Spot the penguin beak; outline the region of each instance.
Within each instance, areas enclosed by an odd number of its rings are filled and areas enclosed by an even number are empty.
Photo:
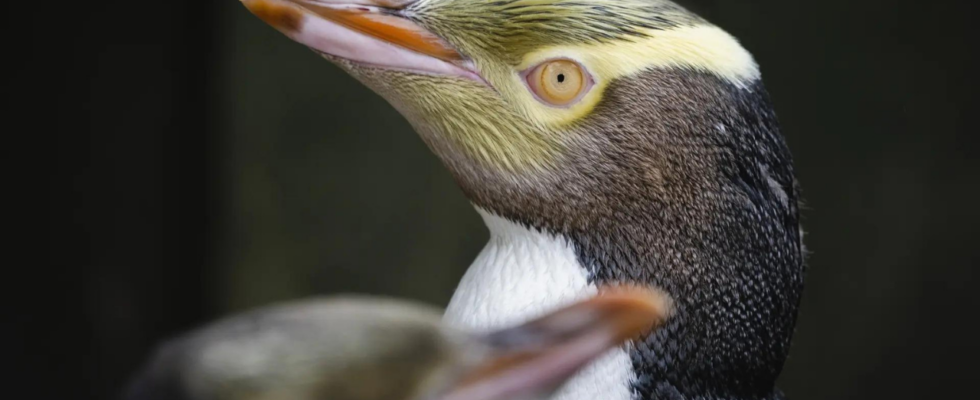
[[[467,374],[440,400],[494,400],[520,398],[529,398],[528,394],[547,396],[582,368],[608,351],[631,339],[635,339],[662,325],[671,313],[671,299],[661,292],[634,288],[607,289],[597,297],[581,302],[520,326],[486,335],[482,340],[491,350],[488,358]]]
[[[467,66],[464,57],[445,41],[405,16],[405,8],[418,0],[242,0],[243,4],[254,14],[292,39],[319,52],[361,64],[384,68],[430,74],[458,76],[473,79],[480,79]]]

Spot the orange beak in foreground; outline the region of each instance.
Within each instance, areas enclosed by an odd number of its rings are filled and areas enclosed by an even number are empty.
[[[638,338],[661,326],[672,314],[672,300],[665,294],[656,290],[627,287],[606,287],[598,296],[572,305],[520,326],[491,333],[481,339],[492,348],[490,357],[473,370],[464,375],[441,400],[495,400],[513,398],[525,398],[530,392],[546,395],[557,388],[582,368],[610,350],[632,339]]]

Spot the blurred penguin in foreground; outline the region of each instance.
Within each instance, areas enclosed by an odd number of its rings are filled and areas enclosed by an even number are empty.
[[[601,294],[519,326],[489,333],[466,333],[443,327],[441,310],[418,304],[381,298],[343,297],[284,304],[230,317],[163,345],[126,392],[126,400],[528,400],[546,398],[583,367],[606,352],[661,325],[671,312],[671,299],[657,291],[605,288]]]

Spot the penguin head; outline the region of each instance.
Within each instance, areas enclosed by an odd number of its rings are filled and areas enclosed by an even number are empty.
[[[541,198],[568,199],[560,208],[574,214],[602,199],[582,198],[592,194],[657,189],[710,168],[708,159],[695,166],[681,154],[707,138],[694,138],[686,131],[701,128],[724,103],[733,101],[728,89],[751,87],[760,75],[752,56],[729,34],[668,0],[513,0],[495,1],[473,0],[242,0],[251,11],[297,41],[316,50],[384,97],[408,119],[432,150],[443,160],[472,201],[481,207],[512,219],[528,219],[538,210],[526,209]],[[609,167],[625,175],[622,181],[600,180]]]

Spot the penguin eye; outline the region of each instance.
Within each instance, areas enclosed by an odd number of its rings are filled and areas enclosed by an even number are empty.
[[[592,85],[592,77],[579,63],[565,59],[549,60],[531,68],[525,78],[529,87],[539,100],[547,104],[555,106],[568,106],[582,98],[584,94],[588,92]]]

